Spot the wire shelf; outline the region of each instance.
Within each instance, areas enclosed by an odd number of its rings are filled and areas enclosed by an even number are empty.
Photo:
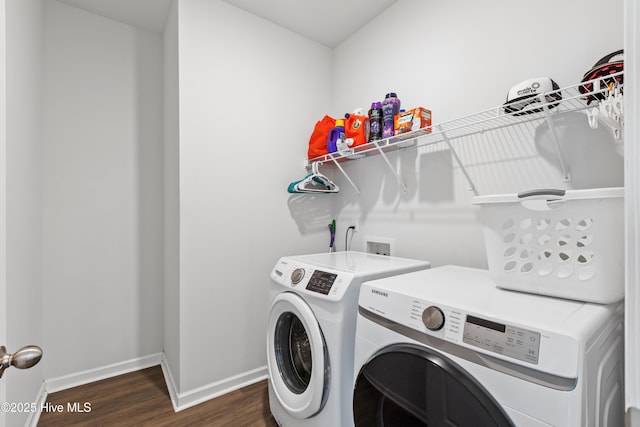
[[[400,149],[415,145],[419,147],[448,141],[453,139],[539,120],[543,120],[567,113],[592,109],[598,105],[601,99],[606,97],[610,91],[610,85],[617,81],[622,81],[623,71],[603,77],[538,95],[537,102],[530,104],[521,110],[508,113],[503,105],[424,128],[414,131],[361,145],[352,149],[328,154],[307,160],[309,163],[320,162],[340,162]],[[621,83],[618,88],[622,89]]]

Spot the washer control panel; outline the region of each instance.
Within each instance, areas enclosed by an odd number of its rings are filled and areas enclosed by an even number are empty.
[[[307,284],[305,289],[322,294],[328,295],[337,277],[337,274],[326,272],[319,270],[315,270],[311,276]]]
[[[353,274],[346,272],[318,269],[311,265],[288,261],[287,259],[281,259],[272,271],[271,276],[272,280],[280,284],[285,288],[295,289],[296,293],[307,294],[336,301],[341,299],[355,278]]]
[[[292,271],[291,276],[291,281],[293,285],[297,285],[304,278],[305,274],[305,270],[302,268],[296,268]]]
[[[499,354],[534,364],[538,363],[540,343],[540,333],[513,326],[495,322],[468,314],[464,323],[463,342]]]

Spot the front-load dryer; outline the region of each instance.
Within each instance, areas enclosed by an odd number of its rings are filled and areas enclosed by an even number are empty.
[[[299,426],[345,427],[353,424],[352,405],[353,355],[358,292],[362,281],[376,279],[429,268],[428,262],[349,251],[286,257],[280,259],[271,272],[271,290],[267,332],[268,385],[270,409],[277,422],[284,427]]]
[[[364,283],[361,287],[355,342],[353,411],[356,426],[500,426],[535,427],[546,426],[569,427],[618,427],[624,425],[623,378],[623,305],[597,305],[497,289],[487,271],[453,266],[445,266],[397,277]]]

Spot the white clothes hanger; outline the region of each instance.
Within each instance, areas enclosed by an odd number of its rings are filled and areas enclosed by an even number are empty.
[[[586,111],[589,124],[592,129],[598,128],[599,121],[610,127],[616,140],[621,140],[624,120],[623,94],[617,82],[610,84],[606,98],[600,101],[598,105]]]

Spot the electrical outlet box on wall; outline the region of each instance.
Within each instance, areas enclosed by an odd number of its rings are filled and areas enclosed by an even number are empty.
[[[365,244],[365,249],[367,253],[380,254],[380,255],[391,256],[393,250],[395,245],[395,239],[386,237],[365,236],[364,240]]]

